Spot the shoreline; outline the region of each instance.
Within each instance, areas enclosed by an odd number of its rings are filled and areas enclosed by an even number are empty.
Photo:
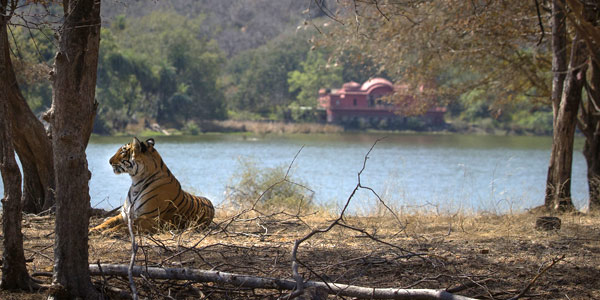
[[[420,134],[447,135],[456,134],[482,136],[529,136],[552,137],[551,133],[538,134],[532,131],[524,130],[519,131],[498,129],[485,129],[475,125],[466,127],[462,126],[459,128],[452,126],[452,123],[447,123],[443,126],[439,127],[432,127],[424,130],[402,129],[378,129],[370,128],[364,129],[350,128],[346,128],[338,124],[314,123],[299,123],[276,121],[248,121],[225,120],[221,121],[203,121],[191,126],[186,126],[180,129],[168,127],[162,127],[157,124],[150,126],[128,126],[125,130],[108,135],[93,133],[94,136],[133,136],[137,135],[142,136],[186,136],[216,133],[225,134],[240,134],[249,133],[261,135],[270,134],[335,134],[339,133],[380,134]],[[576,134],[577,137],[582,134]]]

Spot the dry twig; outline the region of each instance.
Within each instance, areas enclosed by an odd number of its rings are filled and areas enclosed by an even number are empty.
[[[399,249],[403,252],[407,252],[415,256],[419,256],[420,254],[413,253],[402,248],[380,240],[369,234],[366,231],[343,223],[345,213],[351,201],[356,193],[359,189],[366,189],[374,193],[382,204],[395,216],[398,221],[400,220],[396,215],[375,192],[372,188],[362,186],[361,181],[361,175],[365,169],[369,155],[379,141],[380,141],[384,138],[376,140],[364,157],[362,168],[358,173],[357,184],[347,200],[342,210],[336,219],[329,224],[330,225],[323,229],[315,229],[300,239],[296,240],[292,249],[292,275],[296,283],[296,289],[287,297],[291,299],[303,294],[305,284],[303,279],[298,270],[299,264],[298,257],[297,259],[299,246],[316,234],[324,233],[328,232],[337,225],[352,230],[357,231],[376,241]],[[326,284],[326,288],[331,288],[330,284]],[[333,282],[331,285],[335,285]]]
[[[523,290],[517,295],[509,299],[510,300],[516,300],[524,296],[531,288],[540,277],[542,275],[555,265],[555,264],[559,262],[565,258],[565,255],[561,255],[563,256],[553,259],[552,261],[549,265],[544,268],[534,276]]]
[[[135,260],[138,248],[138,246],[135,240],[135,236],[133,226],[133,214],[135,202],[134,200],[129,207],[127,214],[127,223],[130,237],[131,247],[131,256],[128,271],[129,284],[132,295],[132,300],[138,300],[137,290],[135,283],[133,279],[133,269],[135,264]]]

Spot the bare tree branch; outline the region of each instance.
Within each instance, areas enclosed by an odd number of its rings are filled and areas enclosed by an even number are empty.
[[[188,280],[196,282],[210,282],[226,284],[230,284],[238,287],[253,288],[288,290],[292,290],[296,288],[296,281],[292,280],[263,277],[215,271],[211,271],[183,268],[164,268],[135,266],[132,270],[133,276],[138,277],[144,276],[155,279]],[[379,288],[365,287],[342,284],[332,283],[327,284],[323,282],[308,281],[303,284],[308,287],[313,287],[325,290],[330,294],[352,297],[371,299],[432,299],[455,300],[467,300],[472,298],[452,294],[444,290],[428,289]],[[96,264],[90,264],[90,273],[93,275],[128,276],[129,268],[127,265],[110,264],[103,264],[99,266]]]
[[[131,245],[131,256],[127,274],[128,274],[129,284],[133,299],[136,300],[138,299],[137,289],[135,283],[133,279],[133,270],[135,263],[136,256],[138,248],[138,246],[135,240],[136,237],[134,232],[133,217],[133,213],[135,205],[135,201],[132,201],[126,212],[127,214],[127,222]]]
[[[539,27],[540,25],[541,36],[536,46],[540,46],[543,41],[545,35],[545,31],[544,28],[540,11],[540,6],[538,0],[535,0],[537,16],[538,18]]]
[[[345,204],[342,210],[336,219],[329,224],[329,226],[323,229],[315,229],[302,238],[295,241],[292,251],[292,275],[296,283],[296,290],[289,295],[289,298],[297,297],[303,293],[305,284],[302,277],[298,271],[299,262],[297,257],[299,246],[304,242],[313,236],[320,233],[325,233],[329,231],[337,225],[349,229],[360,232],[372,239],[376,241],[399,249],[403,252],[407,252],[419,257],[419,254],[415,254],[396,246],[380,240],[369,234],[365,231],[345,224],[343,224],[344,215],[352,199],[357,191],[362,188],[366,189],[374,193],[382,204],[393,214],[396,219],[400,222],[397,216],[385,203],[377,194],[373,189],[367,187],[363,187],[361,183],[361,173],[365,170],[367,161],[370,154],[378,142],[385,138],[380,138],[375,141],[364,157],[362,168],[357,175],[357,184],[351,194],[347,199]]]

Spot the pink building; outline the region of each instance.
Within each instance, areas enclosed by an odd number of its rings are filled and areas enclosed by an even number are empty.
[[[361,85],[355,82],[348,82],[344,84],[341,89],[329,90],[323,89],[319,90],[319,108],[326,110],[327,123],[338,123],[350,121],[354,119],[362,118],[372,121],[397,119],[406,117],[398,113],[399,106],[382,101],[381,97],[392,93],[402,87],[396,87],[389,81],[383,78],[374,78],[367,81]],[[443,115],[446,111],[446,108],[434,107],[426,112],[423,116],[431,125],[440,125],[444,123]],[[405,101],[413,101],[416,99],[408,95]]]

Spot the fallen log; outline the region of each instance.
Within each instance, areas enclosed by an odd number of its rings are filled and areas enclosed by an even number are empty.
[[[286,290],[294,290],[296,287],[296,281],[288,279],[282,279],[254,276],[223,272],[184,268],[162,268],[156,267],[134,266],[132,272],[134,277],[143,276],[154,279],[185,280],[197,282],[209,282],[231,284],[239,287],[269,289]],[[312,287],[334,295],[362,298],[381,299],[424,299],[463,300],[474,299],[467,297],[453,294],[441,289],[412,289],[390,288],[377,288],[365,287],[334,283],[329,283],[314,281],[308,281],[304,283],[305,288]],[[90,271],[91,275],[106,275],[127,277],[129,266],[117,264],[90,264]]]

